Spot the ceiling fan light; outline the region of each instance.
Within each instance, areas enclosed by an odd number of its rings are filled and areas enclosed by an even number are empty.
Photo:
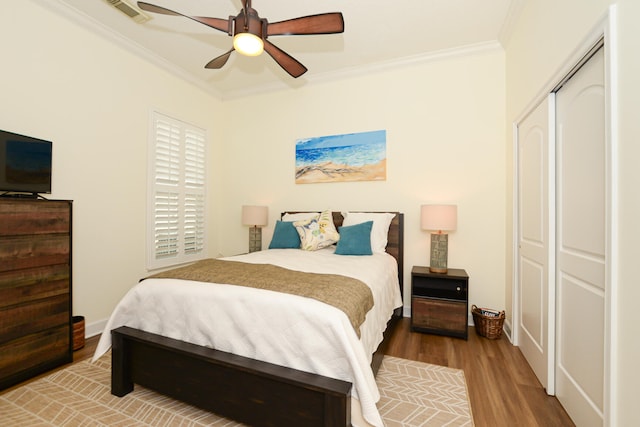
[[[264,46],[263,40],[259,37],[253,34],[246,32],[238,33],[234,36],[233,43],[234,49],[240,53],[247,56],[258,56],[263,52]]]

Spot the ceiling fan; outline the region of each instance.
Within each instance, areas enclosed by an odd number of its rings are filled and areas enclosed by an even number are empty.
[[[251,7],[251,0],[242,0],[242,9],[237,16],[231,16],[227,19],[209,17],[189,16],[155,5],[144,2],[137,3],[142,10],[160,14],[186,17],[220,31],[225,32],[234,38],[233,47],[225,53],[215,58],[205,65],[205,68],[214,69],[219,69],[223,67],[234,50],[245,55],[252,56],[260,55],[264,50],[288,73],[296,79],[308,70],[305,66],[269,41],[267,37],[281,35],[309,35],[342,33],[344,29],[344,22],[342,13],[338,12],[326,13],[307,16],[271,23],[264,18],[260,18],[256,10]]]

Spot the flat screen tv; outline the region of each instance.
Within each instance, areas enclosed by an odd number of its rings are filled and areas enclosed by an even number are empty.
[[[25,193],[33,195],[51,193],[52,149],[52,142],[10,132],[0,130],[0,192],[15,193]]]

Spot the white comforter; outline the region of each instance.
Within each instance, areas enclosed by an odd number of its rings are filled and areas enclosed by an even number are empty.
[[[374,306],[367,315],[358,338],[347,317],[341,310],[315,300],[293,295],[246,287],[169,279],[146,279],[132,288],[119,303],[112,314],[99,341],[93,360],[97,359],[111,347],[111,330],[121,326],[128,326],[169,337],[247,357],[343,380],[353,382],[352,395],[360,404],[363,417],[373,426],[384,426],[375,404],[380,397],[370,365],[371,356],[382,339],[382,334],[394,309],[402,305],[399,289],[396,261],[388,254],[376,253],[371,256],[335,256],[333,248],[312,252],[295,249],[277,249],[258,252],[224,259],[256,263],[267,263],[306,272],[339,274],[359,279],[371,287],[374,298]]]

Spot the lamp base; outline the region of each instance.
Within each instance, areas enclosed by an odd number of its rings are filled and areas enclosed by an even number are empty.
[[[444,233],[431,233],[431,241],[430,262],[429,271],[436,273],[447,273],[448,271],[447,265],[448,251],[448,234]]]
[[[261,251],[262,242],[261,229],[260,227],[254,227],[249,228],[249,252]]]

